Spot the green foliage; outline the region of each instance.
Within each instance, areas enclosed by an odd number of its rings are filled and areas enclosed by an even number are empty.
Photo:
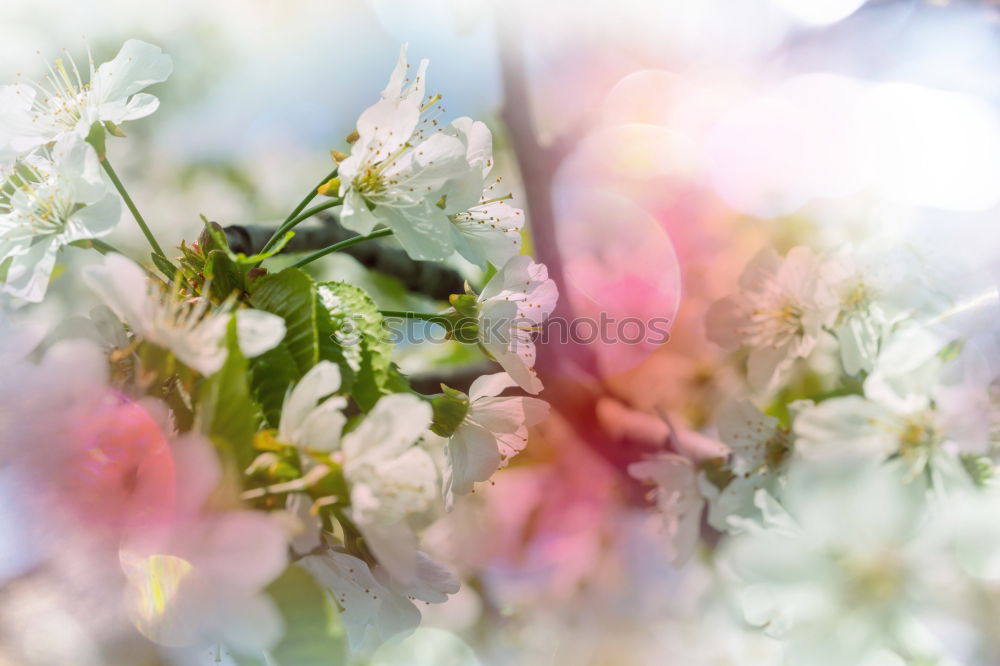
[[[988,457],[971,454],[963,454],[959,457],[963,467],[975,484],[980,487],[985,486],[993,479],[995,470],[993,462]]]
[[[346,633],[339,621],[338,613],[324,590],[320,588],[309,573],[300,567],[292,565],[267,590],[280,610],[284,621],[285,631],[283,639],[271,652],[267,660],[239,657],[237,662],[243,666],[339,666],[348,664]]]
[[[392,346],[384,320],[375,303],[362,289],[345,282],[329,282],[318,285],[318,292],[321,303],[328,313],[334,329],[334,336],[342,344],[345,359],[355,373],[353,396],[360,408],[365,411],[370,410],[381,396],[392,392],[390,376],[393,371],[391,360]]]
[[[226,344],[228,352],[226,360],[222,368],[203,383],[198,392],[198,423],[200,430],[210,438],[223,453],[231,456],[240,469],[246,469],[255,457],[253,442],[259,419],[253,417],[258,414],[258,409],[251,397],[248,379],[248,362],[239,349],[235,315],[230,321],[227,332]]]
[[[328,311],[320,302],[315,283],[309,275],[299,269],[289,268],[279,273],[258,278],[252,286],[250,301],[253,307],[281,316],[285,320],[286,334],[283,344],[293,362],[290,378],[296,381],[321,360],[333,361],[340,367],[342,378],[342,390],[349,391],[354,379],[354,371],[347,362],[342,348],[335,338],[335,330]]]
[[[168,280],[173,281],[176,279],[177,271],[176,267],[168,260],[155,253],[151,253],[151,259],[154,264]]]
[[[237,264],[222,250],[213,250],[207,254],[203,270],[206,281],[210,282],[210,289],[211,295],[215,300],[224,301],[234,293],[241,293],[245,291],[245,275]]]
[[[296,364],[284,341],[273,349],[251,360],[249,366],[251,391],[256,401],[260,404],[267,424],[273,428],[278,428],[282,404],[288,388],[296,378]]]

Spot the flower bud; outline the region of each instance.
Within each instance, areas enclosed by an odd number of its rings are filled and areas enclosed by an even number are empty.
[[[340,178],[334,178],[320,186],[317,190],[320,195],[333,197],[338,195],[340,188]]]

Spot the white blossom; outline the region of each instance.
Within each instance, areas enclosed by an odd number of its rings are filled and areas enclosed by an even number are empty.
[[[779,502],[764,490],[758,490],[754,499],[763,516],[762,525],[747,520],[745,533],[732,538],[723,549],[723,562],[736,576],[740,603],[746,620],[787,643],[790,666],[837,666],[861,663],[887,653],[912,659],[932,657],[939,648],[921,617],[929,609],[934,609],[934,597],[947,592],[934,583],[938,574],[948,570],[935,543],[921,537],[926,505],[924,493],[914,484],[904,484],[902,472],[895,466],[796,463],[791,467]]]
[[[520,253],[521,241],[521,228],[524,223],[524,212],[502,201],[492,201],[474,206],[465,211],[451,215],[453,226],[453,241],[456,251],[471,262],[483,267],[488,263],[500,267]]]
[[[525,256],[517,256],[507,262],[485,286],[477,299],[479,306],[479,339],[482,346],[503,368],[521,388],[533,394],[540,393],[542,385],[533,369],[536,356],[534,337],[544,321],[554,310],[558,295],[556,285],[548,276],[546,267]]]
[[[899,455],[914,476],[928,468],[937,483],[947,486],[968,481],[958,474],[957,455],[961,453],[984,454],[989,447],[989,424],[985,421],[970,421],[964,417],[964,406],[971,402],[979,404],[975,397],[986,398],[986,394],[969,385],[944,386],[939,382],[943,364],[938,352],[943,347],[935,338],[919,329],[910,329],[898,334],[886,347],[864,385],[864,396],[854,395],[831,398],[801,410],[793,421],[797,454],[814,459],[848,458],[877,460]]]
[[[652,492],[664,521],[669,550],[668,555],[671,562],[678,566],[687,562],[696,549],[705,500],[699,488],[697,469],[691,460],[681,455],[664,453],[650,459],[634,463],[628,466],[629,474],[639,480],[655,483],[656,487]]]
[[[399,60],[379,101],[362,113],[357,122],[357,137],[350,154],[339,166],[340,194],[343,200],[341,223],[359,234],[367,234],[380,224],[388,226],[411,257],[420,260],[444,260],[455,251],[453,216],[462,214],[477,205],[483,192],[483,180],[492,165],[491,134],[483,123],[461,118],[442,128],[435,116],[443,109],[435,105],[440,97],[424,98],[427,61],[422,60],[411,80],[405,46],[401,49]],[[480,211],[460,218],[460,224],[485,214]]]
[[[700,433],[684,429],[674,429],[665,414],[663,424],[667,429],[667,439],[677,452],[662,452],[628,466],[629,476],[655,485],[648,496],[655,501],[662,520],[667,543],[667,555],[671,563],[678,567],[687,563],[695,551],[701,529],[701,521],[707,499],[713,495],[706,491],[703,467],[725,460],[730,451],[721,443]],[[619,425],[627,435],[632,437],[649,430],[650,424],[645,419],[646,415],[638,411],[623,409],[617,413],[621,419]]]
[[[5,185],[11,192],[0,195],[0,266],[7,262],[6,271],[0,270],[3,280],[3,290],[15,296],[31,301],[40,301],[45,295],[59,250],[74,241],[98,238],[108,235],[120,219],[120,200],[103,178],[96,155],[90,146],[76,137],[66,137],[49,150],[21,162],[7,180]]]
[[[227,356],[225,338],[230,319],[235,313],[240,350],[248,357],[257,356],[275,347],[285,337],[284,319],[270,313],[254,309],[234,309],[234,302],[230,300],[220,306],[213,306],[206,297],[188,299],[169,293],[159,284],[149,279],[139,266],[122,255],[108,253],[102,263],[84,268],[84,280],[131,329],[135,336],[171,352],[182,362],[205,376],[213,374],[221,368]]]
[[[140,91],[150,85],[166,80],[172,70],[172,61],[157,47],[139,40],[127,40],[115,58],[95,68],[93,61],[89,61],[89,70],[86,82],[73,61],[57,60],[42,82],[24,82],[0,87],[0,152],[5,150],[21,154],[70,134],[86,138],[95,122],[119,124],[147,116],[155,111],[160,103],[155,96]]]
[[[321,451],[332,451],[339,447],[341,431],[346,420],[343,411],[347,403],[345,398],[333,395],[341,386],[340,368],[330,361],[320,361],[304,375],[300,381],[286,395],[282,407],[278,432],[280,441],[302,448],[308,448]]]
[[[792,438],[787,429],[781,427],[777,419],[764,414],[748,401],[730,402],[722,408],[717,421],[720,439],[728,446],[731,452],[728,469],[732,477],[720,491],[704,474],[700,479],[701,487],[710,501],[708,520],[711,525],[721,531],[739,530],[743,521],[731,521],[730,517],[757,519],[761,516],[754,502],[757,491],[762,489],[773,495],[779,493],[783,473],[792,455]]]
[[[740,292],[717,301],[708,311],[706,323],[709,339],[726,348],[748,347],[747,376],[752,389],[760,391],[771,390],[796,359],[807,357],[816,346],[819,335],[834,322],[838,312],[837,300],[824,278],[824,262],[808,248],[801,246],[791,249],[783,260],[772,249],[766,247],[750,262],[740,278]]]
[[[541,400],[522,396],[499,396],[504,390],[517,385],[507,372],[478,377],[470,386],[468,409],[465,416],[448,441],[447,448],[448,466],[445,475],[446,497],[471,492],[475,482],[488,480],[496,470],[524,448],[526,443],[528,427],[542,421],[548,413],[548,404]]]
[[[340,618],[347,632],[352,651],[364,653],[391,639],[405,637],[420,624],[421,614],[412,601],[419,600],[429,603],[440,603],[459,589],[458,579],[422,552],[417,553],[416,577],[411,585],[401,585],[392,579],[382,567],[376,567],[373,572],[366,562],[350,554],[332,550],[320,555],[311,555],[302,559],[299,564],[310,572],[320,584],[330,590],[341,609]]]
[[[369,547],[377,559],[401,585],[409,584],[417,578],[417,538],[407,518],[430,510],[440,497],[437,467],[429,453],[417,443],[431,423],[431,409],[429,404],[414,395],[400,393],[382,397],[359,425],[343,437],[341,445],[344,476],[349,486],[351,506],[350,517],[362,532]]]

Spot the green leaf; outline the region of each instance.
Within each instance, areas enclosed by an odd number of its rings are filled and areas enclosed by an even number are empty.
[[[209,436],[219,449],[233,458],[240,469],[246,469],[254,459],[253,439],[259,421],[257,405],[252,401],[248,380],[248,363],[238,346],[236,319],[234,315],[229,322],[226,342],[228,353],[222,368],[203,383],[198,393],[198,424],[201,432]]]
[[[286,330],[284,344],[294,362],[294,379],[299,379],[322,359],[339,364],[342,376],[342,389],[347,392],[353,382],[354,372],[345,359],[344,352],[334,335],[334,327],[329,313],[320,303],[315,283],[310,276],[298,268],[288,268],[278,273],[265,276],[254,282],[250,302],[254,307],[280,316],[285,320]]]
[[[295,235],[295,231],[287,231],[267,253],[260,253],[247,257],[241,253],[237,254],[237,262],[243,265],[255,265],[280,253]]]
[[[385,385],[385,389],[390,393],[412,392],[412,388],[409,381],[408,377],[401,372],[396,364],[391,363]]]
[[[287,390],[297,377],[295,361],[284,342],[276,347],[250,361],[250,378],[251,390],[255,399],[262,407],[266,421],[271,428],[278,428],[281,410]]]
[[[210,289],[212,296],[220,300],[225,300],[235,292],[240,293],[244,292],[244,284],[241,271],[224,250],[213,250],[208,253],[204,267],[204,273],[206,280],[211,280]]]
[[[175,280],[176,276],[176,268],[170,261],[155,253],[151,253],[152,262],[171,282]]]
[[[992,461],[987,457],[981,457],[974,454],[961,454],[960,459],[963,467],[976,485],[981,487],[988,485],[994,474],[995,469]]]
[[[369,411],[381,396],[393,391],[388,387],[391,364],[392,346],[384,319],[377,306],[365,291],[356,286],[342,282],[329,282],[318,285],[318,295],[333,324],[335,337],[342,345],[346,360],[356,374],[352,395],[363,411]]]
[[[292,565],[267,588],[283,617],[286,634],[277,646],[271,651],[268,660],[237,657],[241,666],[307,666],[339,666],[348,664],[348,655],[346,633],[339,621],[339,614],[325,591],[319,586],[308,572],[298,566]]]

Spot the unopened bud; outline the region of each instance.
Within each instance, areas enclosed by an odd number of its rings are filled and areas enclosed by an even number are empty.
[[[455,311],[464,317],[475,319],[478,315],[480,306],[478,302],[477,297],[473,294],[453,294],[449,296],[449,302]]]
[[[318,187],[317,191],[320,195],[333,197],[339,195],[340,185],[340,178],[333,178],[322,185]]]

